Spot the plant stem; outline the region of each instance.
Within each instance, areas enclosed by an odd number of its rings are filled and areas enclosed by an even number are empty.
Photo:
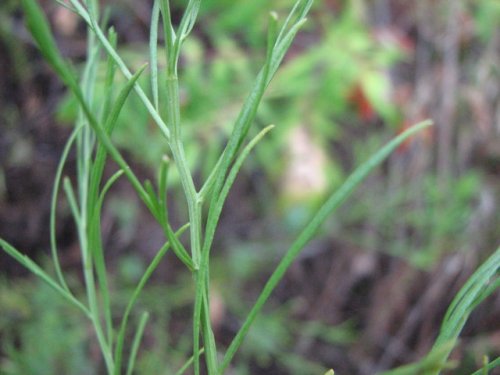
[[[202,323],[205,331],[212,333],[211,327],[206,324],[206,319],[203,325],[201,317],[203,298],[203,294],[206,289],[206,279],[208,263],[204,262],[201,254],[202,234],[202,202],[195,188],[185,155],[181,136],[180,111],[178,77],[173,66],[171,68],[166,81],[167,91],[167,122],[171,131],[170,147],[177,167],[179,172],[181,182],[187,202],[190,227],[191,254],[194,265],[194,277],[196,288],[195,304],[193,314],[194,318],[193,325],[193,346],[194,364],[195,374],[199,373],[200,323]],[[217,357],[215,354],[216,350],[214,345],[207,345],[205,348],[207,354],[206,357],[212,359]],[[209,367],[214,367],[215,365],[211,359],[211,364]]]

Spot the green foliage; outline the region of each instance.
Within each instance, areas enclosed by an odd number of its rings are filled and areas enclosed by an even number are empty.
[[[256,118],[258,125],[280,124],[275,130],[265,137],[256,151],[259,163],[269,177],[276,183],[284,178],[283,173],[287,166],[288,135],[298,126],[305,125],[311,132],[319,148],[326,149],[329,141],[338,140],[341,130],[337,119],[354,119],[358,116],[352,96],[359,85],[371,106],[389,125],[394,126],[400,121],[400,115],[388,99],[389,80],[384,71],[404,56],[398,47],[377,42],[353,5],[347,5],[339,16],[335,17],[325,10],[325,5],[318,3],[316,9],[324,14],[321,25],[307,25],[321,37],[313,48],[306,48],[285,63],[271,84]],[[248,19],[254,20],[266,14],[262,9],[287,9],[286,1],[260,3],[252,2],[243,6],[239,3],[228,4],[218,1],[206,1],[201,10],[209,20],[205,36],[210,40],[211,51],[197,34],[184,41],[182,55],[185,62],[180,68],[182,77],[180,84],[183,119],[183,138],[199,142],[185,142],[186,158],[191,169],[200,170],[206,178],[220,153],[225,138],[228,134],[245,93],[252,84],[254,72],[261,63],[264,40],[261,35],[265,22],[242,22],[254,26],[256,31],[246,29],[242,37],[254,40],[249,47],[231,38],[242,23],[236,22],[237,28],[232,28],[223,20]],[[158,128],[152,126],[146,109],[139,98],[131,97],[127,106],[123,109],[114,137],[116,144],[132,153],[136,159],[155,167],[166,149]],[[130,66],[138,68],[147,52],[145,46],[134,45],[133,49],[121,48],[119,53]],[[343,176],[337,161],[328,155],[325,170],[331,186],[337,186]],[[74,99],[67,99],[60,109],[60,120],[71,121],[76,117],[78,106]],[[95,102],[101,101],[105,90],[97,83]],[[164,48],[158,48],[159,64],[165,65]],[[140,82],[147,92],[152,84],[144,77]],[[166,97],[165,85],[158,85],[159,97]],[[165,71],[160,69],[158,73],[159,82],[165,81]],[[104,77],[105,64],[98,67],[99,77]],[[173,181],[178,180],[174,170]],[[270,158],[275,163],[267,163]]]
[[[145,65],[131,69],[116,44],[117,37],[112,29],[106,34],[103,30],[106,26],[97,0],[70,0],[67,6],[86,23],[88,32],[87,59],[78,76],[72,64],[62,57],[43,12],[36,0],[22,0],[27,27],[46,60],[71,91],[76,109],[74,131],[67,143],[55,181],[50,228],[52,235],[52,255],[56,277],[52,276],[14,247],[0,239],[3,250],[35,274],[69,303],[80,310],[92,328],[108,374],[132,373],[135,367],[147,372],[144,362],[138,355],[142,337],[147,330],[148,312],[134,313],[140,297],[146,297],[145,286],[170,248],[192,278],[191,289],[188,298],[192,312],[191,338],[177,345],[185,353],[190,345],[192,355],[174,368],[180,375],[192,366],[195,375],[201,374],[203,360],[209,375],[223,374],[247,336],[252,343],[250,329],[271,294],[306,244],[316,236],[329,216],[337,210],[371,172],[412,135],[433,124],[429,121],[424,121],[404,131],[368,158],[330,194],[317,212],[310,217],[273,272],[225,353],[216,346],[210,313],[211,292],[211,250],[223,207],[244,162],[256,146],[266,146],[261,141],[273,125],[254,130],[254,124],[281,115],[294,123],[305,112],[293,110],[297,95],[319,93],[318,107],[306,108],[311,112],[331,105],[324,99],[331,95],[344,105],[357,76],[363,77],[365,95],[373,100],[373,105],[388,122],[394,121],[394,110],[374,93],[386,88],[387,83],[378,70],[394,60],[393,51],[377,56],[374,66],[363,64],[364,57],[371,54],[371,43],[354,7],[348,9],[337,29],[328,34],[327,43],[341,43],[345,27],[353,37],[340,49],[346,52],[332,59],[327,44],[286,66],[287,81],[279,77],[272,83],[285,56],[312,6],[312,0],[298,0],[284,20],[272,11],[267,18],[268,32],[260,70],[254,80],[250,78],[255,67],[243,60],[237,72],[250,90],[231,124],[224,117],[223,136],[227,141],[223,149],[210,130],[206,133],[209,158],[201,187],[196,186],[189,156],[205,154],[204,142],[195,142],[198,128],[190,127],[189,113],[193,113],[201,119],[224,109],[218,97],[230,94],[231,70],[227,62],[221,61],[213,66],[213,74],[221,80],[217,95],[200,85],[205,67],[196,64],[199,45],[186,43],[202,5],[200,0],[188,0],[178,24],[173,26],[170,1],[156,0],[153,7],[149,48],[150,80],[141,81],[141,76],[147,74]],[[165,235],[165,241],[117,308],[112,298],[116,293],[108,279],[109,275],[101,233],[101,211],[111,187],[123,174]],[[140,104],[142,116],[148,116],[159,131],[155,136],[169,157],[151,156],[158,171],[157,182],[140,181],[117,147],[116,139],[124,121],[135,127],[137,117],[125,117],[133,96]],[[452,346],[472,309],[499,286],[497,282],[481,291],[498,267],[498,254],[479,270],[452,304],[435,348],[423,363],[439,371],[444,365]],[[82,262],[85,298],[74,294],[59,263],[57,247],[54,241],[56,205],[61,184],[66,195],[77,230]],[[176,171],[180,187],[176,200],[184,202],[189,222],[177,229],[171,226],[167,196],[171,168]],[[290,337],[272,317],[264,316],[264,332],[275,331],[275,342],[268,342],[267,353],[280,349]],[[285,367],[301,372],[326,370],[282,350],[281,361]],[[77,173],[75,185],[62,173],[69,150],[76,149]],[[184,70],[197,101],[183,103],[178,69]],[[49,310],[40,322],[64,337],[65,327]],[[332,135],[329,124],[338,107],[321,118],[305,118],[306,122],[317,123],[325,135]],[[318,69],[323,78],[316,78],[310,91],[304,78],[321,65],[334,66],[333,71]],[[108,158],[113,159],[119,168],[108,180],[104,179],[104,166]],[[178,66],[183,48],[192,56],[193,69]],[[348,337],[329,331],[321,339],[348,341]],[[135,149],[139,139],[149,148],[149,141],[144,132],[134,131]],[[271,99],[264,105],[262,117],[258,112],[266,90],[271,85]],[[158,48],[158,35],[161,21],[165,49]],[[247,4],[249,12],[262,11],[256,2]],[[265,342],[256,330],[253,334],[260,346]],[[189,247],[181,237],[184,231],[189,232]],[[210,104],[200,108],[194,104],[205,100]],[[229,13],[231,22],[239,19],[235,13]],[[130,332],[131,320],[136,321],[134,333]],[[144,81],[149,84],[148,90],[143,88]],[[46,352],[39,360],[46,361]]]
[[[495,292],[496,292],[500,285],[500,248],[498,248],[473,274],[457,294],[448,308],[441,326],[440,332],[430,352],[419,362],[390,371],[384,373],[384,375],[434,375],[439,374],[441,370],[449,367],[453,368],[455,364],[447,362],[449,356],[453,349],[464,326],[473,310],[483,301]],[[498,360],[497,364],[491,367],[485,366],[491,368],[498,365]]]

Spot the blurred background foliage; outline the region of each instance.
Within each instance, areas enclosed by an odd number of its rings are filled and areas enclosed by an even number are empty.
[[[340,374],[369,374],[417,359],[429,349],[447,303],[473,269],[499,243],[500,142],[499,73],[498,69],[500,4],[495,0],[448,0],[411,2],[403,0],[318,0],[260,107],[253,133],[272,123],[277,127],[264,139],[238,179],[221,220],[213,263],[212,317],[218,341],[226,346],[279,257],[327,192],[335,189],[353,168],[387,140],[423,118],[434,118],[436,129],[408,140],[358,191],[294,265],[250,335],[230,374],[318,374],[331,366]],[[77,112],[76,104],[41,60],[23,26],[16,0],[3,0],[0,4],[0,234],[30,255],[42,261],[48,253],[47,219],[51,182],[62,146]],[[293,2],[286,0],[204,0],[195,34],[185,43],[180,73],[183,125],[187,156],[200,182],[211,170],[264,57],[268,10],[283,15]],[[48,290],[1,254],[0,307],[0,374],[96,374],[103,369],[86,322]],[[136,374],[174,373],[189,356],[192,284],[188,276],[178,271],[174,258],[167,258],[142,298],[139,310],[151,310],[152,318]],[[103,234],[112,276],[117,318],[132,287],[162,241],[161,230],[154,227],[126,183],[119,183],[103,214]],[[167,146],[137,98],[131,96],[113,137],[144,178],[151,178]],[[119,49],[133,68],[146,62],[150,1],[102,1],[110,8],[110,21],[119,34]],[[483,354],[498,355],[498,328],[493,317],[500,312],[498,298],[492,299],[474,315],[454,356],[460,364],[453,374],[466,374],[480,366]],[[79,66],[85,57],[85,31],[81,21],[52,1],[41,1],[52,23],[62,51]],[[76,289],[80,275],[76,238],[65,201],[60,201],[58,230],[64,266],[73,273]],[[175,198],[179,191],[175,175],[170,182],[170,199],[174,223],[184,223],[185,207]],[[174,17],[180,17],[184,1],[172,1]],[[149,86],[146,75],[140,84]]]

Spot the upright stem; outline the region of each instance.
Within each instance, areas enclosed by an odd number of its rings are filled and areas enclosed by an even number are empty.
[[[83,267],[83,271],[89,305],[90,314],[98,342],[105,361],[108,373],[112,374],[114,370],[114,363],[110,348],[111,343],[107,341],[101,322],[101,313],[97,295],[97,290],[94,278],[94,266],[92,250],[89,244],[89,232],[91,216],[91,207],[96,204],[90,200],[94,197],[89,196],[89,184],[92,166],[92,154],[94,146],[94,141],[93,132],[87,122],[79,136],[78,161],[78,187],[80,206],[80,217],[78,221],[78,233],[82,256]],[[89,31],[87,50],[88,58],[81,84],[82,90],[88,102],[92,103],[99,49],[97,47],[95,35]],[[82,114],[80,121],[87,121]],[[93,12],[97,12],[96,8]]]
[[[203,319],[204,323],[202,321],[202,309],[205,298],[203,298],[206,288],[206,277],[208,264],[204,260],[201,253],[202,239],[202,202],[196,190],[187,162],[184,151],[181,135],[180,113],[179,90],[178,79],[175,67],[171,67],[166,80],[167,90],[167,122],[171,131],[170,147],[177,167],[179,172],[181,182],[187,202],[190,226],[191,253],[194,265],[194,277],[196,288],[196,293],[194,310],[193,315],[193,350],[195,374],[199,374],[200,325],[203,325],[203,331],[212,335],[211,327],[207,325],[208,319]],[[214,345],[206,345],[205,349],[207,358],[216,358]],[[210,374],[214,373],[216,365],[212,359],[209,366],[213,371],[208,370]]]
[[[201,249],[201,207],[197,203],[198,197],[190,171],[187,162],[181,138],[179,94],[178,79],[176,73],[171,73],[167,78],[167,121],[171,130],[171,138],[170,147],[179,172],[182,186],[187,200],[189,217],[191,225],[190,229],[191,237],[191,244],[192,256],[195,269],[199,268]]]

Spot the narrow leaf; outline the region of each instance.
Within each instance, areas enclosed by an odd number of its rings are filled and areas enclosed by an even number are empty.
[[[146,325],[149,318],[149,313],[144,312],[141,317],[138,327],[137,331],[134,337],[133,342],[126,373],[128,375],[132,375],[135,366],[135,362],[140,344],[144,331]]]
[[[116,71],[116,65],[112,58],[108,55],[106,66],[106,74],[104,82],[104,88],[105,96],[102,107],[100,119],[101,124],[105,122],[110,113],[111,107],[111,103],[113,102],[114,92],[114,82]],[[116,48],[117,40],[117,36],[116,32],[112,26],[108,31],[108,37],[110,41],[114,48]]]
[[[65,177],[63,181],[63,188],[66,194],[67,199],[71,209],[73,217],[77,225],[77,227],[81,227],[80,222],[80,215],[76,198],[70,181],[68,177]]]
[[[232,167],[218,198],[216,204],[211,207],[207,221],[207,226],[203,251],[205,258],[208,258],[213,239],[219,218],[225,201],[242,165],[252,150],[267,133],[274,128],[274,125],[270,125],[259,132],[248,144],[244,149]]]
[[[63,170],[72,146],[78,134],[83,128],[79,127],[74,129],[67,141],[62,153],[56,172],[51,200],[51,207],[49,223],[51,254],[56,274],[60,283],[64,289],[69,290],[60,265],[57,246],[56,229],[56,220],[58,196]]]
[[[194,356],[191,356],[186,362],[176,373],[176,375],[183,375],[192,364],[193,364],[194,360]],[[204,353],[204,348],[201,348],[198,353],[198,357],[199,356]]]
[[[158,57],[157,53],[158,41],[158,31],[160,15],[160,0],[155,0],[153,6],[151,17],[150,28],[149,46],[150,58],[150,68],[151,72],[150,76],[153,101],[154,106],[157,112],[159,109],[158,69]]]
[[[492,370],[495,368],[500,367],[500,357],[497,357],[495,360],[491,361],[485,365],[484,364],[483,368],[473,373],[472,375],[482,375],[487,374]]]
[[[429,375],[434,375],[439,374],[442,369],[446,367],[448,358],[456,343],[460,333],[474,307],[475,307],[495,290],[489,285],[499,288],[498,278],[497,274],[500,268],[500,248],[498,248],[474,273],[468,280],[457,294],[448,309],[442,324],[440,333],[432,349],[421,361],[408,365],[383,373],[383,375],[418,375],[422,374]],[[500,359],[498,359],[487,365],[489,370],[500,365]],[[430,363],[435,365],[425,367],[425,372],[422,370],[425,365]],[[478,370],[474,375],[480,375],[482,370]],[[495,276],[497,278],[492,281]]]
[[[105,123],[104,127],[109,134],[111,134],[118,118],[128,97],[142,74],[147,66],[147,62],[139,68],[133,76],[132,76],[121,90]]]
[[[42,9],[36,0],[22,0],[21,2],[24,12],[26,24],[37,45],[45,58],[64,81],[70,78],[72,74],[66,62],[60,53],[52,33],[47,19]]]
[[[342,186],[334,193],[330,197],[315,215],[311,219],[295,241],[287,251],[265,286],[242,326],[230,345],[224,357],[220,370],[221,375],[229,364],[243,341],[251,325],[267,300],[292,263],[300,253],[304,247],[313,237],[327,218],[331,214],[351,195],[354,190],[374,168],[389,156],[391,152],[395,149],[410,136],[428,126],[432,125],[432,121],[425,121],[410,128],[395,138],[371,157],[371,158],[360,166],[347,178]]]
[[[225,177],[229,168],[245,139],[255,117],[266,88],[274,76],[292,41],[301,26],[305,21],[305,17],[312,4],[312,0],[303,1],[299,0],[295,5],[284,24],[280,30],[277,40],[272,50],[268,50],[268,54],[264,66],[258,75],[253,87],[244,104],[239,114],[234,126],[228,142],[220,159],[213,184],[213,191],[214,197],[210,205],[215,204],[218,195],[224,183]],[[269,35],[274,35],[277,31],[271,31]],[[289,23],[293,24],[288,31]],[[276,27],[271,24],[271,28]]]
[[[166,242],[157,253],[149,265],[135,288],[125,309],[121,322],[117,338],[115,350],[115,375],[120,375],[121,361],[123,353],[123,348],[127,325],[130,314],[143,289],[167,252],[170,248],[170,242]],[[175,233],[176,238],[180,236],[189,228],[189,224],[186,224]]]
[[[65,299],[71,304],[79,309],[89,318],[91,318],[91,315],[88,309],[67,290],[62,287],[46,273],[38,265],[25,255],[20,252],[4,240],[0,238],[0,245],[8,255],[15,259],[19,263],[29,270],[45,282],[56,291]]]

